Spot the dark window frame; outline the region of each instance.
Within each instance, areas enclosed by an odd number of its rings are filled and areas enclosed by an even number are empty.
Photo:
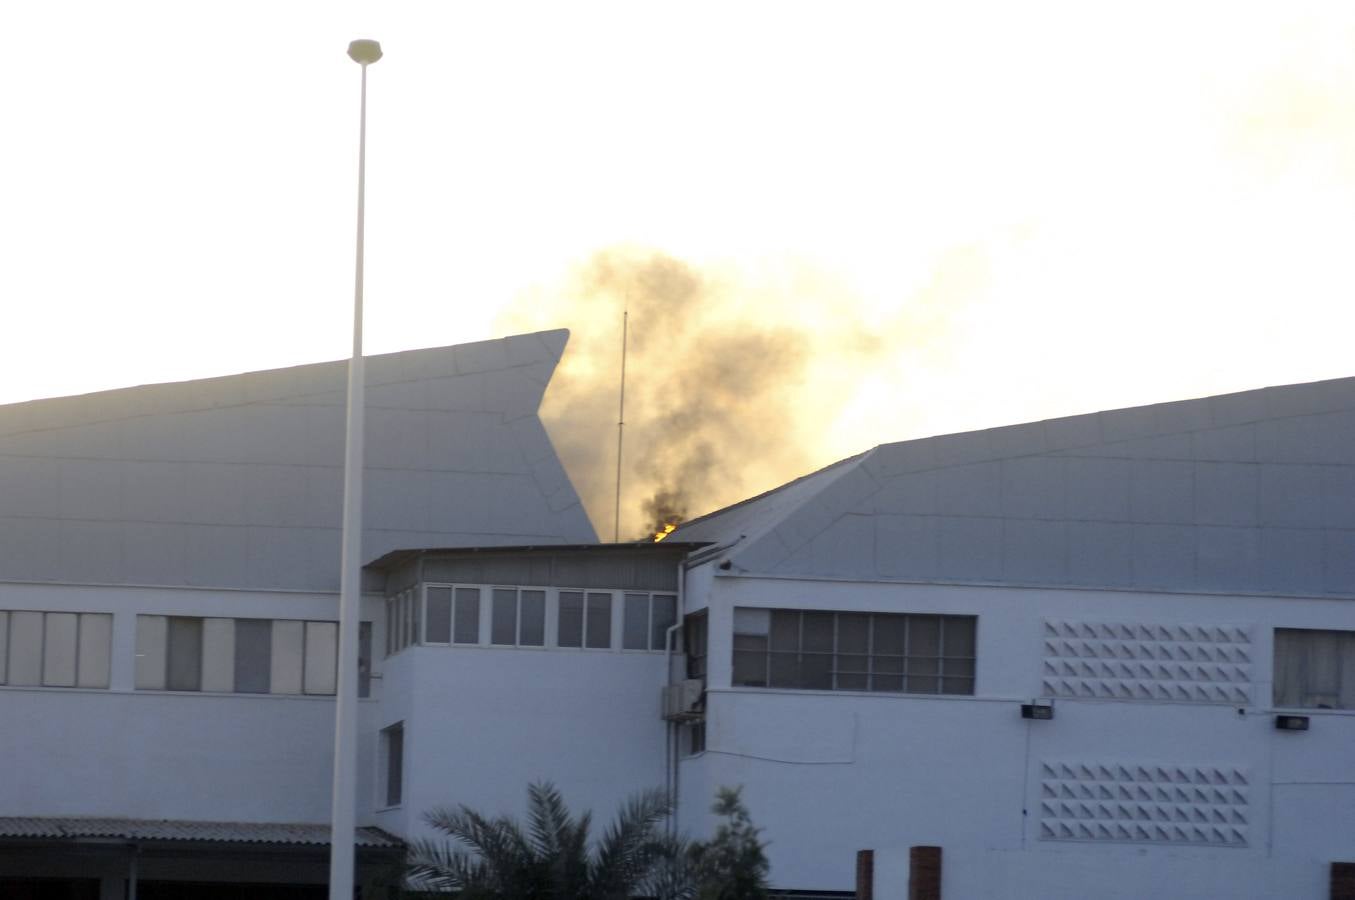
[[[756,625],[733,633],[731,684],[736,687],[806,690],[850,691],[914,695],[974,696],[977,671],[977,616],[933,613],[889,613],[840,610],[742,608],[766,613],[766,632],[759,632]],[[902,627],[901,653],[876,650],[890,631],[895,638]],[[844,625],[864,625],[864,644],[858,642]],[[913,630],[918,632],[915,652]],[[948,641],[947,628],[953,629]]]

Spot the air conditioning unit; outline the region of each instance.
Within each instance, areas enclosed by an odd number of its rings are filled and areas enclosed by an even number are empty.
[[[667,685],[663,688],[662,703],[663,719],[670,721],[688,721],[701,719],[704,715],[703,709],[704,684],[701,679],[688,679]]]

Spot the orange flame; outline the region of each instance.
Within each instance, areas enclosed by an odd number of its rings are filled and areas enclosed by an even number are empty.
[[[663,540],[675,530],[677,526],[676,523],[665,523],[663,526],[663,530],[655,533],[653,537],[653,542],[658,542]]]

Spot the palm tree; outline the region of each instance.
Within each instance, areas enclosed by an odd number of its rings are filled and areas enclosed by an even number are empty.
[[[466,806],[435,809],[424,816],[429,824],[452,837],[463,849],[452,843],[423,840],[411,845],[409,877],[416,887],[456,890],[464,900],[488,900],[492,898],[549,898],[553,900],[624,900],[639,892],[658,893],[653,886],[669,861],[684,854],[681,843],[662,834],[658,825],[670,814],[670,805],[661,790],[642,791],[629,798],[595,847],[589,847],[590,812],[572,818],[559,791],[550,782],[537,782],[528,787],[529,809],[525,827],[510,816],[488,818]]]

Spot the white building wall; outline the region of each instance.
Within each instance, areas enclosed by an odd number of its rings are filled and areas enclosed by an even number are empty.
[[[996,880],[1044,870],[1027,860],[1038,854],[1117,860],[1139,897],[1155,895],[1151,861],[1167,854],[1185,866],[1252,867],[1277,859],[1308,873],[1334,859],[1350,859],[1355,815],[1355,712],[1308,709],[1310,732],[1276,732],[1271,707],[1272,632],[1275,627],[1352,628],[1355,612],[1348,601],[1136,592],[894,584],[716,576],[709,587],[710,627],[707,751],[682,763],[683,827],[700,833],[715,786],[742,784],[749,807],[768,841],[774,884],[785,888],[850,890],[856,850],[936,844],[955,854],[1016,853],[986,870]],[[973,698],[730,688],[732,609],[737,606],[977,615],[977,681]],[[1248,702],[1213,703],[1057,698],[1054,721],[1023,721],[1018,706],[1046,693],[1042,670],[1045,621],[1228,625],[1250,634]],[[1215,846],[1133,840],[1050,841],[1041,826],[1062,821],[1041,811],[1044,789],[1064,786],[1044,768],[1045,764],[1174,766],[1193,778],[1242,778],[1242,842]],[[945,896],[992,897],[987,881]],[[1269,897],[1264,881],[1242,881],[1248,892],[1227,895]],[[1021,896],[1046,896],[1035,879]],[[706,605],[695,594],[689,578],[690,606]],[[1153,787],[1131,778],[1130,788]]]
[[[592,810],[599,831],[626,797],[638,790],[665,786],[665,729],[659,715],[664,660],[662,652],[554,648],[410,647],[387,660],[380,726],[405,721],[405,799],[399,808],[378,813],[374,823],[403,836],[434,835],[422,822],[422,815],[435,807],[465,804],[488,814],[519,814],[525,810],[528,783],[549,780],[561,790],[573,813]]]
[[[0,585],[0,609],[112,613],[111,687],[104,689],[0,686],[0,759],[6,760],[7,777],[0,780],[0,809],[8,816],[100,816],[228,821],[323,822],[330,817],[334,715],[332,696],[152,691],[134,689],[136,614],[335,620],[338,600],[333,594],[49,585]],[[360,701],[362,796],[370,796],[380,681],[374,679],[371,699]],[[375,646],[382,640],[381,600],[367,598],[363,617],[373,621]]]

